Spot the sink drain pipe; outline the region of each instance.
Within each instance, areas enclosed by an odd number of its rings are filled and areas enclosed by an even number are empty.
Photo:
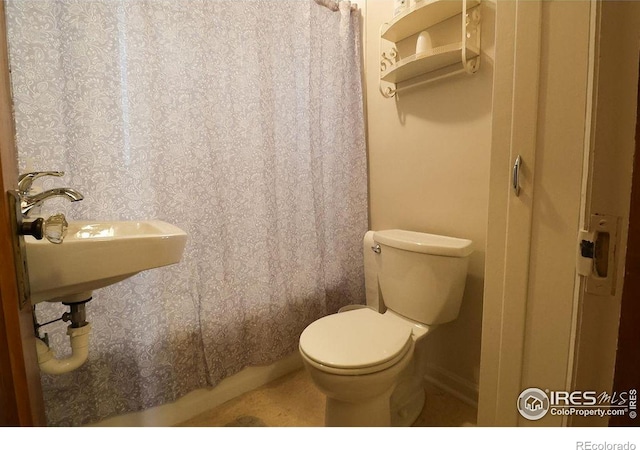
[[[70,343],[72,350],[71,356],[63,359],[57,359],[54,352],[43,339],[37,338],[36,342],[38,361],[40,369],[45,373],[55,375],[67,373],[76,369],[85,363],[88,358],[89,336],[91,325],[85,319],[85,302],[68,304],[71,308],[71,313],[64,313],[62,320],[70,320],[72,324],[67,327],[67,334],[70,338]]]

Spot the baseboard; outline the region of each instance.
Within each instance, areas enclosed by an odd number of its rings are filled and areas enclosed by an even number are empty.
[[[443,368],[434,366],[428,366],[426,375],[424,377],[427,382],[432,384],[464,402],[472,407],[477,408],[478,404],[478,385],[455,374]]]
[[[114,417],[89,425],[95,427],[168,427],[177,425],[240,395],[303,367],[302,361],[298,351],[268,366],[256,367],[249,367],[236,374],[221,381],[216,387],[208,389],[200,389],[193,391],[174,402],[162,405],[139,412],[126,414]]]

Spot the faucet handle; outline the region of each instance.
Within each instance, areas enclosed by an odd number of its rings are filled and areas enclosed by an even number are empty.
[[[23,221],[20,226],[19,234],[24,235],[32,235],[35,239],[40,240],[44,237],[50,242],[54,244],[61,244],[66,236],[68,226],[68,222],[63,214],[57,214],[47,218],[49,219],[38,218],[32,221]]]
[[[18,179],[18,191],[23,195],[28,193],[32,187],[32,183],[37,179],[44,176],[51,176],[60,177],[64,176],[64,172],[58,171],[46,171],[42,172],[31,172],[20,175]]]
[[[52,216],[45,220],[44,225],[44,237],[50,242],[54,244],[60,244],[62,243],[67,232],[68,224],[64,214],[57,214]]]

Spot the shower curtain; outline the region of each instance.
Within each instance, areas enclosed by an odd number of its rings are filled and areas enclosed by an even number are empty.
[[[194,389],[210,386],[248,366],[269,364],[297,350],[298,337],[307,324],[347,304],[365,302],[361,241],[367,227],[367,182],[360,58],[359,15],[344,1],[336,13],[309,0],[6,0],[6,5],[20,170],[64,170],[65,178],[44,181],[41,187],[71,186],[85,195],[83,202],[52,201],[42,208],[42,216],[63,210],[69,220],[164,220],[185,229],[189,237],[182,263],[141,273],[128,280],[97,291],[87,306],[87,319],[93,326],[89,361],[78,370],[61,376],[42,376],[48,423],[57,426],[79,425],[173,401]],[[69,352],[64,322],[44,326],[59,357]],[[36,309],[40,323],[59,317],[65,309],[59,304],[39,304]]]

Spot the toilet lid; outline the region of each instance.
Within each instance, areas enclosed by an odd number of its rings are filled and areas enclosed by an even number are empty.
[[[412,331],[411,327],[388,318],[368,308],[354,310],[327,316],[312,323],[304,330],[300,338],[300,348],[307,357],[323,365],[335,368],[350,369],[362,368],[380,365],[405,353],[409,347]]]

